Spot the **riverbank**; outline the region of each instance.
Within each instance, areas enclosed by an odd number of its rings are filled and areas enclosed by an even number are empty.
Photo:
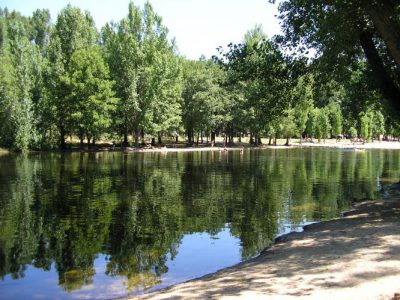
[[[64,150],[38,150],[30,151],[30,153],[55,152],[67,152],[65,153],[86,152],[90,153],[97,152],[123,152],[127,153],[136,152],[151,153],[186,152],[215,151],[219,152],[238,151],[242,151],[250,149],[280,149],[303,148],[335,148],[347,151],[362,151],[368,149],[386,149],[391,150],[396,149],[400,149],[400,142],[396,141],[387,141],[368,143],[353,143],[349,140],[345,140],[337,142],[336,140],[327,140],[324,142],[303,142],[301,145],[298,140],[292,140],[289,146],[285,145],[286,140],[280,139],[276,145],[268,145],[266,139],[261,145],[257,146],[244,142],[243,143],[237,142],[232,146],[224,146],[220,140],[214,147],[210,147],[209,144],[200,144],[197,146],[188,147],[185,143],[170,143],[163,146],[149,146],[136,148],[134,147],[114,147],[111,143],[105,142],[89,147],[86,144],[83,149],[77,144],[68,144],[68,148]],[[14,151],[0,148],[0,155],[12,153]]]
[[[344,217],[329,221],[306,226],[304,232],[288,234],[277,239],[273,244],[257,257],[248,261],[206,276],[159,291],[139,296],[133,299],[290,299],[294,298],[321,299],[400,299],[400,210],[400,199],[392,199],[357,204],[353,210],[344,214]]]
[[[314,143],[308,142],[300,144],[299,142],[291,143],[289,147],[283,144],[279,144],[275,146],[269,145],[252,146],[247,144],[238,144],[232,147],[228,146],[226,147],[219,145],[212,147],[203,146],[195,147],[182,147],[171,145],[167,147],[159,147],[139,148],[127,147],[122,150],[126,152],[160,152],[164,153],[171,152],[187,152],[210,151],[228,152],[229,151],[243,151],[247,149],[280,149],[303,148],[333,148],[346,150],[361,151],[369,149],[384,149],[393,150],[400,149],[400,142],[386,142],[388,141],[369,143],[353,143],[349,141],[343,142],[337,142],[333,140],[327,140],[329,141],[319,143],[315,142]]]
[[[0,155],[8,154],[9,152],[9,150],[2,148],[0,148]]]
[[[258,146],[254,146],[247,144],[238,143],[234,146],[230,147],[231,146],[226,147],[219,145],[212,147],[203,146],[195,147],[185,147],[172,145],[161,147],[138,148],[128,147],[123,149],[123,151],[128,152],[182,152],[214,151],[224,152],[231,151],[243,151],[247,149],[279,149],[302,148],[334,148],[346,150],[354,150],[354,151],[370,149],[400,149],[400,142],[392,142],[386,141],[370,143],[353,143],[349,141],[341,142],[337,142],[334,140],[328,140],[325,142],[305,142],[301,144],[298,142],[292,142],[290,146],[286,146],[282,143],[274,146],[265,144]]]

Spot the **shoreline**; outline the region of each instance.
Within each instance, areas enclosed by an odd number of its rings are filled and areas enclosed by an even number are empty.
[[[130,296],[122,299],[144,299],[148,300],[173,299],[290,299],[294,298],[321,299],[337,297],[344,299],[400,299],[400,287],[398,283],[400,279],[400,222],[400,199],[393,198],[386,200],[367,201],[355,204],[351,210],[344,212],[342,217],[304,226],[304,232],[292,232],[278,237],[257,256],[249,260],[207,275],[152,292],[135,296]]]
[[[241,151],[250,150],[275,149],[291,149],[314,148],[340,149],[344,151],[361,151],[373,149],[392,150],[400,150],[400,141],[387,141],[359,144],[361,143],[341,142],[336,142],[333,140],[329,140],[325,143],[304,142],[301,144],[298,142],[293,142],[288,146],[283,145],[285,144],[272,145],[263,144],[258,146],[251,145],[246,143],[238,143],[232,146],[225,146],[218,144],[213,147],[204,145],[188,147],[182,144],[168,144],[168,146],[143,148],[125,147],[116,147],[114,148],[110,145],[101,144],[97,145],[93,149],[85,148],[81,149],[77,147],[64,150],[31,150],[26,153],[88,153],[111,152],[140,153],[152,153],[203,152],[217,151],[220,152]],[[11,150],[0,148],[0,154],[20,153]]]
[[[223,147],[224,146],[206,147],[175,147],[164,147],[147,149],[141,148],[126,148],[125,152],[188,152],[211,151],[220,151],[218,152],[228,151],[249,150],[272,149],[317,148],[328,148],[332,149],[353,150],[363,150],[376,149],[393,150],[400,149],[400,142],[390,142],[368,143],[363,144],[343,143],[312,143],[308,142],[303,144],[295,143],[288,146],[282,145],[265,145],[257,146],[247,145],[242,147],[242,145]]]

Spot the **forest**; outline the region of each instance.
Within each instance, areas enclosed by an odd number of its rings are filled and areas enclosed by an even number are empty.
[[[167,28],[148,2],[142,7],[129,3],[126,17],[117,22],[110,22],[98,31],[91,14],[68,4],[53,21],[48,10],[39,8],[30,16],[24,16],[17,12],[0,7],[0,147],[22,151],[30,150],[67,149],[75,141],[82,147],[91,147],[102,140],[119,145],[139,147],[148,143],[163,144],[163,140],[182,140],[190,146],[203,141],[214,145],[217,135],[229,144],[246,136],[251,144],[258,145],[267,137],[269,144],[276,144],[276,139],[305,138],[319,142],[327,138],[361,138],[366,141],[377,139],[395,139],[400,136],[399,118],[400,106],[400,18],[398,1],[333,0],[329,1],[285,0],[279,2],[279,18],[282,26],[283,35],[267,37],[260,26],[249,28],[241,43],[219,46],[211,59],[189,60],[179,54],[177,42],[169,37]],[[265,5],[278,5],[267,1]]]

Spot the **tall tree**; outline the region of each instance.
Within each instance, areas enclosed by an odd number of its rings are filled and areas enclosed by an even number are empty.
[[[398,15],[399,4],[390,0],[380,1],[349,0],[341,1],[337,0],[321,1],[286,0],[280,3],[279,8],[286,42],[293,47],[299,46],[301,51],[310,46],[317,51],[320,64],[326,66],[324,74],[328,74],[327,70],[343,79],[348,77],[354,67],[359,61],[366,60],[369,66],[365,71],[369,74],[369,78],[382,93],[396,111],[400,112],[400,88],[398,76],[400,64],[398,42],[400,29]]]
[[[34,144],[36,138],[35,131],[35,126],[34,109],[32,97],[32,92],[34,88],[34,68],[37,63],[38,53],[37,47],[29,41],[29,26],[28,19],[16,13],[9,14],[5,11],[4,16],[0,16],[0,22],[2,34],[2,41],[0,51],[0,57],[1,61],[0,72],[2,74],[0,84],[0,114],[2,118],[0,133],[0,142],[5,146],[25,151]]]
[[[343,118],[341,110],[339,104],[335,103],[332,103],[329,107],[331,123],[332,127],[332,135],[335,136],[338,141],[338,135],[342,135],[343,127]]]
[[[30,37],[32,41],[34,41],[41,51],[43,52],[50,41],[51,23],[50,24],[51,19],[49,10],[45,9],[41,10],[37,9],[39,10],[34,11],[30,19],[31,29],[31,35]]]
[[[73,127],[73,120],[72,115],[74,111],[74,105],[70,101],[71,90],[66,77],[70,67],[71,58],[74,52],[81,49],[86,49],[94,45],[97,40],[98,35],[94,25],[94,21],[88,12],[84,13],[78,8],[69,5],[61,11],[57,18],[56,24],[51,36],[51,40],[49,48],[49,58],[51,65],[51,74],[48,85],[51,92],[53,119],[58,128],[60,144],[61,150],[66,148],[65,138],[67,134],[71,134]]]
[[[304,131],[305,131],[309,113],[310,110],[313,109],[314,101],[313,89],[314,79],[311,74],[307,74],[300,77],[297,82],[296,86],[293,89],[293,94],[294,116],[295,122],[300,139],[300,145],[302,142],[302,138]]]
[[[261,141],[260,136],[270,124],[275,124],[276,119],[284,113],[290,103],[290,97],[291,75],[288,68],[288,62],[284,56],[280,51],[277,44],[271,40],[267,40],[262,32],[261,28],[256,26],[246,34],[242,44],[234,45],[232,44],[228,45],[229,50],[225,52],[221,49],[218,61],[224,66],[228,73],[230,83],[243,93],[244,100],[242,104],[246,113],[247,125],[251,135],[255,137],[255,143],[257,144]]]
[[[109,79],[109,71],[101,55],[100,50],[96,47],[78,50],[73,53],[71,60],[69,71],[64,79],[67,83],[69,89],[71,93],[68,97],[68,101],[73,104],[74,110],[72,116],[78,137],[80,138],[82,145],[85,135],[90,146],[91,139],[93,143],[104,133],[111,123],[110,113],[115,110],[118,100],[113,97],[112,83]]]
[[[163,26],[161,18],[153,10],[152,6],[147,2],[142,10],[131,2],[129,5],[128,16],[116,24],[107,24],[102,30],[103,42],[105,46],[107,61],[110,67],[111,76],[116,82],[115,88],[117,97],[121,99],[118,109],[118,121],[116,125],[120,130],[124,138],[124,145],[128,145],[128,135],[131,131],[135,137],[135,144],[138,144],[139,133],[147,131],[159,133],[171,128],[167,120],[163,120],[163,113],[168,111],[167,106],[179,114],[180,107],[179,103],[180,75],[179,61],[174,55],[174,46],[167,38],[168,30]]]

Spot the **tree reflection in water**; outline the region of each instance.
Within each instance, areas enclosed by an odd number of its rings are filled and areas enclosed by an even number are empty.
[[[336,150],[305,149],[247,150],[242,154],[238,152],[220,153],[216,152],[172,153],[165,155],[154,153],[140,154],[106,153],[34,154],[27,156],[8,155],[0,157],[0,273],[4,283],[7,274],[13,279],[24,278],[28,265],[49,272],[53,264],[58,276],[58,283],[65,291],[70,292],[91,284],[96,273],[95,259],[101,254],[107,256],[105,274],[110,277],[124,276],[127,293],[143,291],[159,285],[163,274],[168,274],[167,261],[176,258],[183,237],[188,234],[203,232],[215,236],[227,226],[233,237],[240,239],[242,260],[257,254],[278,234],[297,227],[305,222],[332,218],[348,207],[350,199],[377,199],[382,184],[398,181],[400,160],[398,151],[345,152]]]

